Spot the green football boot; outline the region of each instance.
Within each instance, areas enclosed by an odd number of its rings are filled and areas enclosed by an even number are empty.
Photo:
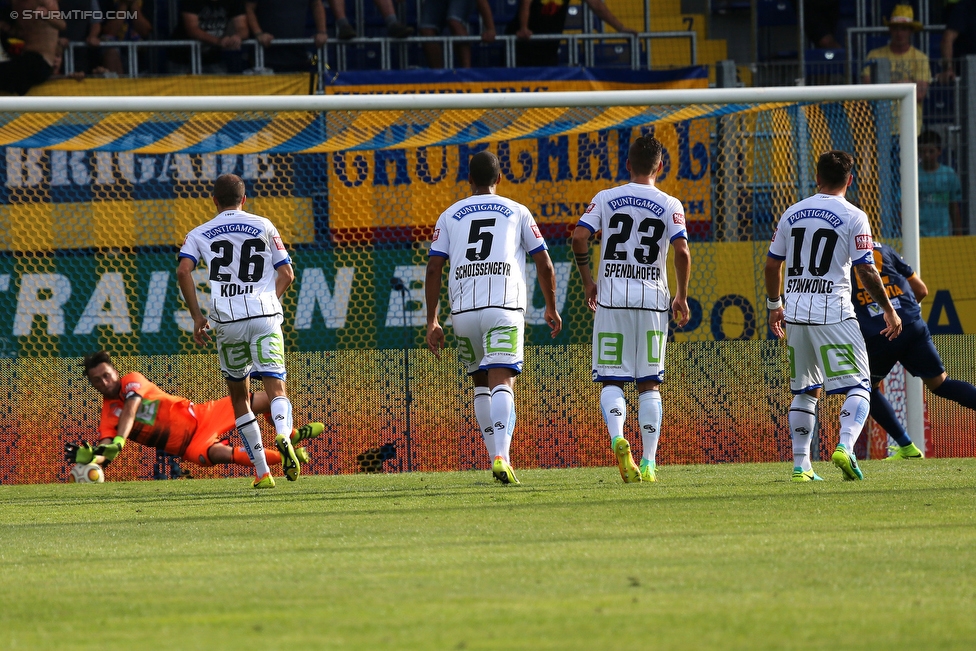
[[[913,442],[907,446],[892,446],[888,450],[894,452],[888,457],[884,460],[924,459],[924,454]]]
[[[849,452],[843,445],[838,445],[833,453],[831,458],[834,465],[838,467],[842,472],[845,480],[852,481],[863,480],[863,474],[857,464],[857,460],[853,453]]]
[[[317,422],[311,422],[300,428],[293,430],[291,437],[291,441],[293,444],[297,444],[304,440],[318,437],[324,430],[324,424]]]
[[[618,461],[619,470],[624,483],[638,483],[642,481],[642,477],[641,472],[633,458],[629,442],[623,437],[617,437],[612,446],[613,451]]]
[[[520,484],[519,480],[515,477],[514,471],[510,464],[504,460],[500,455],[494,459],[492,469],[493,475],[495,479],[505,485],[515,485]]]
[[[656,463],[652,461],[642,458],[640,462],[639,469],[641,480],[644,482],[656,482]]]
[[[273,477],[271,473],[267,473],[259,478],[255,478],[251,486],[256,489],[260,489],[275,488],[275,482]]]
[[[282,469],[285,476],[289,481],[296,481],[300,473],[300,463],[290,438],[280,435],[276,435],[276,447],[281,454]]]
[[[791,481],[794,482],[823,481],[823,478],[816,474],[814,470],[804,471],[799,467],[795,467],[794,466]]]

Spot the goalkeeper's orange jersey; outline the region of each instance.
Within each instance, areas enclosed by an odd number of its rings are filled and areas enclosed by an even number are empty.
[[[120,378],[121,388],[119,397],[104,400],[99,429],[101,439],[112,438],[117,435],[117,428],[126,396],[137,395],[142,398],[128,439],[146,446],[157,448],[176,456],[182,456],[190,442],[197,427],[197,420],[193,413],[193,406],[190,400],[168,394],[137,372],[132,372]]]

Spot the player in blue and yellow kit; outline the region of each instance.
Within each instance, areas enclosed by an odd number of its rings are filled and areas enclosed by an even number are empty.
[[[891,405],[878,388],[898,361],[914,376],[920,377],[932,393],[976,411],[976,387],[968,383],[948,377],[926,323],[922,318],[919,303],[928,293],[927,286],[897,252],[889,246],[875,242],[873,254],[875,266],[880,273],[887,294],[902,320],[903,330],[899,336],[890,341],[879,332],[886,326],[878,306],[854,276],[853,280],[855,289],[852,297],[858,322],[866,344],[870,367],[872,390],[870,415],[899,445],[892,458],[905,459],[923,457],[923,453],[913,442],[897,418]]]

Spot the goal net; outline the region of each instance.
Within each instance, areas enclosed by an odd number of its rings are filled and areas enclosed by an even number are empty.
[[[693,258],[690,324],[673,332],[663,393],[665,416],[659,459],[662,464],[728,461],[775,461],[791,457],[786,415],[790,399],[785,348],[766,331],[761,268],[772,229],[783,209],[815,191],[814,162],[827,149],[851,150],[858,162],[850,197],[866,211],[879,238],[901,245],[911,263],[919,263],[914,138],[914,111],[898,111],[906,86],[393,97],[18,98],[0,100],[2,258],[0,264],[0,387],[4,417],[0,425],[0,483],[60,481],[66,471],[59,452],[67,440],[94,440],[102,400],[84,379],[79,358],[100,348],[110,352],[121,372],[140,371],[163,389],[202,402],[225,395],[214,350],[192,343],[191,323],[175,281],[176,253],[187,231],[212,216],[211,185],[219,173],[237,173],[247,182],[247,209],[275,221],[293,257],[297,281],[284,300],[289,390],[298,422],[323,421],[326,432],[309,446],[313,474],[370,470],[457,470],[489,467],[474,417],[470,384],[451,350],[440,363],[425,350],[423,278],[432,226],[441,211],[467,193],[468,158],[484,148],[498,153],[504,174],[498,192],[529,206],[548,240],[556,269],[564,333],[551,342],[538,289],[526,314],[526,365],[516,390],[518,422],[512,454],[515,468],[605,465],[613,462],[590,373],[590,319],[566,238],[596,191],[625,182],[628,143],[640,133],[653,133],[666,147],[661,187],[684,202]],[[108,473],[114,479],[152,477],[154,453],[127,448]],[[195,477],[244,474],[240,467],[189,468]],[[912,399],[899,401],[904,418],[912,418]],[[822,420],[828,438],[832,433],[829,402]],[[626,432],[640,452],[633,417]],[[200,296],[206,295],[205,272],[197,270]]]

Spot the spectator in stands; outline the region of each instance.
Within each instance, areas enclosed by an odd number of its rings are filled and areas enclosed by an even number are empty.
[[[414,32],[414,28],[403,24],[398,20],[392,0],[373,0],[384,20],[387,28],[387,36],[398,39],[410,37]],[[350,22],[346,13],[345,0],[330,0],[336,22],[338,38],[342,40],[348,40],[357,37],[356,29]]]
[[[532,66],[551,67],[560,65],[558,54],[560,42],[556,40],[531,40],[533,35],[542,34],[559,34],[563,32],[569,6],[571,0],[521,0],[517,18],[509,23],[506,30],[506,34],[515,34],[520,41],[516,45],[516,65],[520,67]],[[616,18],[601,0],[584,0],[599,19],[621,33],[636,34],[637,30],[626,27],[620,20]]]
[[[79,12],[89,12],[102,11],[98,0],[59,0],[59,9],[68,14],[65,18],[66,28],[60,32],[60,45],[62,49],[67,49],[70,42],[86,42],[90,46],[86,48],[76,48],[73,53],[75,70],[89,72],[101,64],[102,54],[97,48],[99,42],[98,37],[101,26],[100,22]]]
[[[919,201],[919,225],[920,235],[924,237],[959,235],[965,234],[962,222],[960,207],[962,195],[959,177],[953,169],[940,163],[942,144],[940,135],[933,131],[924,131],[918,138],[918,149],[920,160],[918,175]]]
[[[922,103],[928,91],[931,74],[929,59],[927,55],[911,45],[913,33],[923,28],[920,22],[914,20],[913,7],[902,4],[894,7],[890,18],[884,21],[889,28],[890,38],[888,45],[871,50],[866,57],[867,61],[885,59],[891,61],[891,83],[916,83],[917,119],[917,127],[920,134],[922,127]],[[866,67],[862,73],[862,83],[870,83],[870,71]]]
[[[805,0],[803,7],[804,32],[808,39],[816,48],[825,49],[843,49],[842,45],[836,40],[836,32],[840,17],[841,4],[840,0]],[[793,8],[797,9],[797,0],[792,0]]]
[[[940,83],[948,84],[955,80],[958,73],[956,65],[957,60],[969,55],[976,54],[976,0],[959,0],[952,8],[946,19],[946,27],[941,40],[941,71],[938,77]]]
[[[134,41],[148,39],[152,36],[153,27],[149,19],[152,11],[151,4],[142,0],[106,0],[103,5],[109,7],[105,11],[106,19],[102,22],[98,33],[94,39],[89,38],[89,43],[102,41],[107,42]],[[121,53],[118,48],[105,48],[102,53],[102,66],[110,72],[120,76],[123,72],[123,63]]]
[[[201,55],[204,72],[214,74],[230,72],[237,73],[243,71],[243,58],[241,50],[241,42],[248,37],[248,32],[244,0],[183,0],[181,11],[181,19],[174,35],[178,40],[186,39],[197,40],[202,43]],[[186,72],[186,66],[189,62],[189,53],[180,48],[171,55],[171,62],[176,62],[175,71]]]
[[[265,49],[264,66],[276,72],[309,72],[311,65],[308,51],[305,46],[272,46],[276,38],[306,38],[307,13],[311,12],[315,30],[314,39],[315,49],[321,48],[327,41],[326,17],[322,0],[247,0],[245,5],[248,25],[255,38]]]
[[[438,36],[446,27],[452,36],[467,36],[469,19],[476,5],[482,21],[482,41],[486,43],[494,42],[496,33],[493,14],[488,0],[427,0],[422,5],[420,32],[422,36]],[[444,68],[444,51],[442,45],[436,42],[425,42],[423,45],[429,68]],[[471,64],[471,49],[469,44],[463,43],[455,45],[454,68],[469,68]]]
[[[65,28],[65,22],[55,12],[59,11],[57,0],[12,0],[11,9],[19,14],[14,23],[14,29],[18,38],[23,41],[23,47],[20,53],[9,60],[0,63],[0,92],[15,93],[21,95],[26,94],[30,88],[47,80],[53,72],[59,40],[59,32]]]

